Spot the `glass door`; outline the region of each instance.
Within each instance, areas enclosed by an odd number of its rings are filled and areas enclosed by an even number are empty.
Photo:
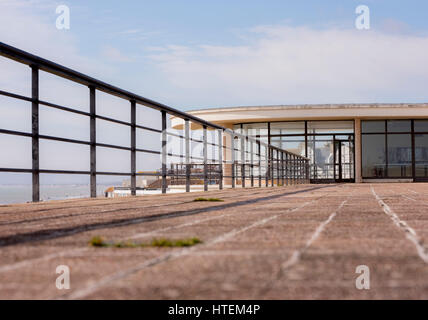
[[[340,138],[335,137],[334,142],[334,178],[336,182],[349,182],[354,180],[354,145],[353,141],[350,136],[346,141]]]

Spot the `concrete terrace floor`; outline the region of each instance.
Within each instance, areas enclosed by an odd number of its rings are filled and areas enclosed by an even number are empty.
[[[133,198],[69,200],[32,204],[0,206],[0,299],[7,299],[304,299],[428,299],[428,184],[339,184],[335,185],[302,185],[285,187],[215,191],[204,193],[158,195]],[[112,241],[129,240],[144,242],[156,238],[167,237],[173,239],[199,237],[204,243],[186,248],[96,248],[88,246],[88,240],[98,235]],[[55,285],[57,265],[68,265],[71,271],[71,290],[58,290]],[[355,285],[357,265],[367,265],[370,269],[370,290],[358,290]],[[225,202],[192,202],[198,196],[222,198]]]

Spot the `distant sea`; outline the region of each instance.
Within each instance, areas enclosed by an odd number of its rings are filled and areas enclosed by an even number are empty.
[[[67,199],[78,198],[88,198],[90,195],[90,190],[89,185],[41,185],[40,190],[40,196],[42,201]],[[30,185],[0,185],[0,204],[24,203],[32,201],[32,190]],[[106,189],[113,185],[97,185],[97,192],[98,196],[103,196]]]

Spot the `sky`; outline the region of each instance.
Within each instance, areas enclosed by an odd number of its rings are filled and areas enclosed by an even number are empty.
[[[240,1],[76,1],[0,0],[0,39],[4,42],[72,67],[106,81],[182,110],[227,106],[283,104],[390,102],[427,102],[428,93],[423,84],[428,76],[427,52],[428,46],[428,3],[422,0],[412,1],[379,0],[365,1],[283,1]],[[56,6],[64,4],[70,8],[70,30],[56,30]],[[370,8],[370,30],[355,29],[356,7],[363,4]]]
[[[300,1],[270,0],[198,1],[194,0],[124,1],[102,1],[0,0],[0,41],[51,60],[127,90],[184,111],[203,108],[237,106],[333,103],[406,103],[428,102],[428,18],[428,1],[368,0],[364,1],[340,0],[312,0]],[[56,103],[87,110],[88,106],[87,88],[72,85],[49,75],[41,73],[41,99]],[[86,147],[68,146],[44,142],[41,153],[42,166],[59,169],[88,170],[88,151]],[[41,133],[87,140],[88,120],[44,108],[42,112]],[[28,139],[0,135],[0,148],[9,152],[0,156],[0,167],[28,167],[31,163],[31,150]],[[0,58],[0,90],[7,90],[25,95],[30,95],[29,68]],[[27,131],[31,130],[30,115],[23,102],[6,100],[0,96],[0,128]],[[123,144],[129,143],[129,132],[111,124],[100,122],[98,126],[98,139],[104,143]],[[96,99],[101,102],[98,111],[102,114],[129,121],[129,109],[123,107],[123,102],[100,94]],[[99,164],[102,171],[129,171],[128,154],[111,152],[103,157],[108,162]],[[358,5],[366,5],[370,10],[370,30],[358,30],[355,26]],[[70,10],[70,29],[57,30],[58,5],[66,5]],[[159,117],[147,110],[139,118],[142,123],[159,126]],[[138,147],[156,149],[159,145],[159,137],[142,140]]]

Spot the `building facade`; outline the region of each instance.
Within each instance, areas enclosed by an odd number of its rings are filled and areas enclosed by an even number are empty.
[[[288,151],[308,157],[311,162],[310,172],[311,182],[358,182],[381,181],[428,181],[428,104],[343,104],[339,105],[309,105],[242,107],[197,110],[189,112],[197,117],[258,138]]]

